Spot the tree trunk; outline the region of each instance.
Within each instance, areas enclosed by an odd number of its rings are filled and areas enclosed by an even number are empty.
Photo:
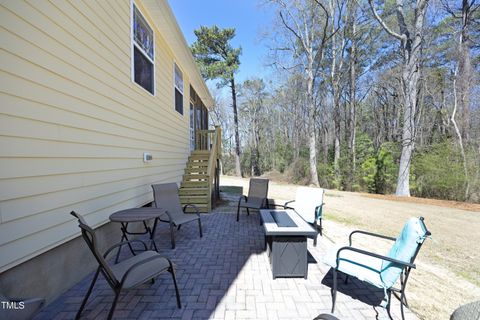
[[[348,123],[349,131],[349,137],[348,146],[350,157],[351,164],[349,164],[350,168],[351,168],[349,180],[351,189],[355,179],[356,165],[356,152],[355,148],[356,132],[356,1],[350,1],[351,7],[349,11],[351,20],[350,19],[351,27],[351,36],[350,61],[349,59],[350,64],[349,68],[350,74],[350,86],[349,99],[350,97],[349,106],[349,125]]]
[[[332,19],[332,35],[331,39],[332,43],[332,53],[331,76],[332,85],[333,103],[334,137],[334,163],[335,179],[338,184],[337,187],[340,187],[341,178],[340,165],[341,147],[340,143],[341,137],[341,121],[340,98],[340,74],[342,70],[343,60],[342,52],[345,40],[342,36],[340,48],[340,55],[337,63],[337,56],[339,48],[337,46],[337,39],[335,27],[335,12],[334,1],[330,0],[329,3],[330,15]]]
[[[237,104],[236,97],[236,93],[235,82],[233,74],[230,83],[232,98],[232,104],[234,116],[234,120],[235,140],[235,170],[236,176],[242,176],[242,174],[240,162],[240,145],[238,119]]]
[[[461,129],[462,138],[466,143],[469,139],[470,123],[469,97],[470,91],[470,86],[472,79],[472,66],[471,66],[468,29],[471,16],[471,7],[468,0],[462,0],[462,26],[459,43],[458,79],[457,82],[458,86],[457,93],[459,96],[458,103],[458,107],[461,112],[461,120],[462,124]]]
[[[471,65],[468,40],[468,30],[470,10],[470,5],[468,0],[462,0],[462,32],[460,33],[459,42],[458,62],[454,74],[453,86],[454,100],[454,108],[452,112],[451,120],[457,136],[461,152],[465,179],[465,199],[469,199],[469,191],[470,187],[466,156],[464,146],[464,141],[468,141],[469,131],[469,95],[471,75]],[[460,131],[455,118],[458,106],[462,113],[463,126]]]
[[[368,0],[370,6],[375,17],[385,31],[395,38],[400,40],[403,57],[402,76],[403,102],[404,112],[402,134],[402,148],[400,160],[396,192],[396,196],[410,196],[410,188],[409,179],[411,159],[415,145],[415,136],[416,124],[415,119],[418,101],[417,97],[419,77],[421,66],[421,53],[423,41],[423,29],[428,2],[428,0],[416,0],[412,30],[409,30],[406,21],[408,21],[403,12],[403,0],[396,0],[396,15],[400,33],[398,33],[389,28],[376,11],[373,4],[373,0]]]
[[[256,120],[254,120],[253,130],[253,146],[251,154],[251,156],[252,176],[260,176],[261,173],[260,168],[259,161],[260,163],[260,154],[259,150],[260,140],[259,126]]]
[[[307,97],[308,119],[308,125],[309,147],[309,154],[310,174],[311,176],[310,183],[316,186],[319,186],[319,183],[317,169],[316,143],[315,124],[315,103],[313,93],[313,84],[314,80],[313,71],[313,60],[308,63],[312,67],[307,70]]]
[[[417,95],[418,69],[410,65],[407,61],[402,74],[403,89],[404,95],[404,114],[402,136],[402,148],[400,160],[399,169],[396,192],[396,196],[410,196],[410,186],[409,182],[411,159],[415,144],[415,116],[417,105]],[[408,56],[408,52],[404,53]],[[414,57],[410,57],[413,61]]]
[[[334,167],[335,175],[337,182],[340,182],[340,154],[341,150],[340,149],[341,127],[341,119],[340,106],[338,100],[338,98],[334,98]]]
[[[323,129],[323,162],[326,166],[328,163],[328,130],[325,126]]]
[[[468,199],[469,195],[469,189],[468,172],[465,152],[464,149],[462,136],[460,131],[457,125],[455,118],[458,102],[457,104],[458,99],[456,87],[457,76],[459,71],[459,64],[458,64],[455,70],[454,75],[453,85],[454,101],[454,108],[452,112],[451,120],[458,138],[461,153],[463,162],[464,173],[465,179],[465,199]]]

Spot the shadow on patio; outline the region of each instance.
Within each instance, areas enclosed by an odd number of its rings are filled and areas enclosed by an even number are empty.
[[[249,215],[242,214],[238,223],[235,220],[234,196],[230,194],[222,194],[224,200],[214,213],[201,216],[204,227],[204,237],[200,239],[195,224],[186,225],[176,232],[177,246],[173,251],[170,247],[170,237],[168,225],[162,224],[157,228],[156,241],[161,254],[171,259],[175,263],[182,303],[182,309],[176,309],[174,289],[169,274],[162,274],[153,285],[147,284],[135,290],[127,291],[121,295],[113,318],[132,319],[301,319],[312,319],[322,313],[329,313],[331,306],[331,298],[330,293],[331,275],[327,266],[322,263],[322,256],[331,244],[329,240],[321,238],[316,248],[309,239],[308,245],[309,251],[317,263],[309,263],[308,279],[298,278],[287,279],[283,278],[272,279],[272,275],[264,245],[263,227],[259,223],[259,215],[255,213]],[[370,319],[379,318],[386,319],[386,312],[380,307],[376,307],[383,296],[383,292],[374,291],[361,282],[351,279],[347,285],[340,281],[336,315],[341,319]],[[42,311],[35,319],[73,319],[87,290],[93,273],[65,293]],[[114,294],[101,276],[82,315],[82,319],[106,319]],[[130,256],[129,250],[123,250],[121,255]],[[392,305],[392,310],[395,318],[396,310],[396,305]],[[413,318],[409,311],[406,318]]]

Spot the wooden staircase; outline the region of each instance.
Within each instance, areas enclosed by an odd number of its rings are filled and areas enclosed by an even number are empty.
[[[196,148],[189,157],[179,191],[180,199],[182,205],[189,204],[195,204],[201,213],[211,212],[212,207],[219,194],[219,160],[220,154],[221,132],[219,126],[214,130],[198,130],[196,140]],[[195,212],[193,208],[187,208],[186,212]]]

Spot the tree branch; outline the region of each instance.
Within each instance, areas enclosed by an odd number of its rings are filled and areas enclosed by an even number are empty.
[[[404,41],[406,40],[406,36],[405,35],[401,35],[395,32],[389,28],[383,20],[378,14],[373,4],[373,0],[368,0],[368,2],[376,20],[378,21],[386,32],[392,36],[402,41]]]
[[[400,30],[402,34],[403,35],[407,35],[408,38],[409,33],[407,25],[405,21],[404,13],[403,12],[403,0],[397,0],[396,3],[396,12],[397,18],[399,25]],[[421,12],[420,6],[423,5],[420,3],[425,1],[421,0],[417,3],[419,3],[418,7],[420,8],[417,10]]]

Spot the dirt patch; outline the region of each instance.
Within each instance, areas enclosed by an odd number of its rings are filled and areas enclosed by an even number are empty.
[[[451,313],[459,306],[480,299],[480,252],[479,248],[480,238],[480,215],[477,210],[467,210],[451,205],[451,201],[442,201],[425,199],[409,201],[398,201],[389,196],[374,196],[357,193],[332,190],[326,190],[325,205],[324,236],[339,244],[348,243],[348,234],[356,228],[393,236],[397,236],[406,220],[413,216],[423,216],[429,229],[432,233],[432,238],[426,241],[416,261],[417,269],[412,272],[407,289],[407,296],[411,308],[421,319],[448,319]],[[278,203],[295,198],[297,185],[287,184],[283,182],[271,181],[269,188],[269,198],[273,198]],[[363,248],[385,254],[391,244],[359,238],[358,245]],[[221,185],[242,187],[245,195],[248,191],[248,180],[234,177],[221,176]]]
[[[480,213],[480,204],[463,202],[444,200],[432,199],[412,197],[401,197],[393,195],[366,194],[362,193],[361,196],[372,198],[385,200],[405,202],[416,203],[452,208],[471,211]]]

